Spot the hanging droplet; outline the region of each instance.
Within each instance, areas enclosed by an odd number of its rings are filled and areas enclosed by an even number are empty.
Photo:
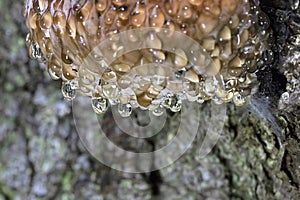
[[[107,84],[102,86],[103,92],[103,93],[105,96],[106,97],[110,99],[114,99],[117,98],[117,97],[119,93],[119,87],[118,89],[117,85],[113,84]]]
[[[188,81],[186,81],[183,83],[183,87],[185,92],[186,97],[189,101],[193,102],[197,100],[199,95],[199,84]]]
[[[202,104],[206,101],[202,98],[204,97],[199,96],[197,100],[197,102],[200,104]]]
[[[236,106],[241,106],[245,105],[246,101],[246,99],[245,98],[241,96],[242,95],[237,92],[235,92],[233,97],[233,101]]]
[[[26,39],[25,42],[27,47],[31,47],[30,46],[32,42],[31,33],[29,33],[26,35]]]
[[[76,90],[75,89],[70,82],[63,82],[61,90],[65,100],[67,101],[71,101],[75,98],[76,94]]]
[[[96,114],[102,114],[106,112],[108,108],[108,100],[105,98],[99,97],[95,97],[91,99],[92,103],[92,106]]]
[[[182,102],[177,96],[169,96],[165,99],[164,104],[164,106],[168,108],[173,112],[179,112],[181,110]]]
[[[289,1],[291,5],[292,10],[297,10],[299,7],[299,3],[300,5],[299,0],[289,0]]]
[[[164,107],[161,105],[159,105],[156,109],[152,111],[152,113],[153,115],[158,117],[163,115],[165,111]]]
[[[42,53],[40,48],[38,44],[31,44],[31,55],[33,59],[40,59],[42,57]]]
[[[118,106],[118,110],[119,114],[123,117],[129,117],[131,115],[132,111],[132,107],[130,103],[126,103],[128,104],[119,104]]]
[[[281,99],[284,104],[289,104],[290,102],[290,96],[288,92],[284,92],[281,96]]]
[[[179,112],[181,110],[182,104],[181,100],[175,99],[177,100],[173,101],[170,107],[170,110],[173,112]]]

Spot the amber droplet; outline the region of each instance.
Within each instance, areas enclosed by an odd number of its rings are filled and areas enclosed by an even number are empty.
[[[48,11],[44,13],[41,17],[41,18],[39,22],[40,23],[40,27],[44,29],[49,29],[52,25],[52,17],[50,12]]]
[[[127,1],[128,0],[112,0],[112,2],[115,6],[120,7],[126,5]]]
[[[67,64],[63,63],[63,65],[62,69],[64,78],[68,80],[72,80],[77,76],[76,71],[75,72],[69,64]]]
[[[118,16],[120,20],[124,21],[129,19],[129,10],[125,7],[123,7],[119,9],[119,11]]]
[[[31,28],[32,29],[36,29],[37,27],[37,16],[38,16],[36,12],[35,14],[33,10],[32,9],[29,13],[29,15],[26,21],[27,26]]]
[[[55,56],[51,56],[51,58],[50,58],[48,63],[47,64],[47,68],[50,75],[52,79],[56,80],[60,78],[61,78],[61,62],[60,64],[56,57]]]
[[[108,5],[107,0],[96,0],[96,2],[95,6],[97,11],[102,12],[107,8],[107,3]]]
[[[203,2],[203,0],[189,0],[189,3],[194,6],[198,6],[197,7],[201,6],[201,5]]]
[[[88,18],[91,11],[91,9],[93,5],[91,1],[87,1],[84,5],[80,10],[77,16],[77,19],[80,21],[86,21]]]
[[[133,26],[137,27],[141,27],[144,23],[146,16],[145,10],[145,6],[141,4],[138,1],[135,5],[135,6],[132,13],[131,14],[131,22]]]
[[[232,13],[236,10],[237,6],[237,0],[222,0],[221,3],[221,8],[224,13]]]
[[[201,13],[199,17],[197,22],[197,26],[199,30],[202,34],[207,34],[211,32],[215,29],[218,24],[218,19],[212,16],[205,13]]]
[[[221,10],[218,4],[218,1],[205,0],[203,3],[204,10],[208,12],[214,16],[216,17],[220,15],[221,11]]]
[[[114,21],[116,16],[116,11],[114,10],[109,10],[106,14],[104,18],[104,20],[107,25],[111,25]]]
[[[150,8],[150,16],[149,14],[150,20],[150,26],[153,27],[162,27],[165,21],[165,18],[161,10],[158,6],[159,5],[155,5],[151,10]]]
[[[139,105],[145,108],[146,108],[150,105],[151,105],[152,100],[153,99],[146,95],[148,94],[144,93],[143,93],[137,96],[137,101]]]
[[[66,64],[72,64],[73,62],[69,55],[69,51],[67,50],[63,50],[61,54],[62,61]]]
[[[180,1],[176,0],[167,0],[165,4],[165,8],[168,15],[169,14],[171,16],[175,16],[178,12],[180,4]]]
[[[66,17],[64,13],[60,11],[56,11],[53,18],[53,23],[55,27],[57,30],[58,34],[62,35],[64,32],[66,25]]]
[[[182,8],[180,14],[183,19],[190,19],[192,17],[193,13],[193,10],[192,9],[189,5],[186,5],[182,6]]]
[[[69,16],[68,23],[67,21],[66,29],[67,33],[70,37],[75,38],[77,30],[76,29],[76,21],[75,16],[70,13]]]

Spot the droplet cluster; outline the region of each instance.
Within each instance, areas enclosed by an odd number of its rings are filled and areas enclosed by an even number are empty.
[[[118,104],[120,114],[125,117],[130,115],[132,109],[138,107],[152,111],[156,115],[162,115],[165,107],[174,112],[180,112],[182,101],[187,100],[202,103],[207,100],[212,100],[217,103],[232,102],[239,106],[246,104],[249,98],[256,90],[257,82],[255,73],[258,69],[258,64],[267,46],[269,20],[254,0],[83,0],[26,0],[24,14],[29,32],[26,40],[31,57],[46,63],[47,69],[53,80],[63,79],[62,92],[66,100],[72,100],[78,92],[92,97],[92,105],[96,113],[102,113],[106,111],[109,103],[113,105]],[[175,31],[185,35],[200,45],[202,49],[194,49],[181,39],[174,40]],[[126,51],[128,46],[140,42],[148,48]],[[97,54],[93,49],[106,40],[110,40],[106,48],[101,49],[101,54]],[[89,54],[93,54],[93,67],[83,65]],[[135,29],[154,28],[137,36]],[[126,44],[123,38],[117,35],[126,31]],[[110,55],[113,59],[109,63],[104,55]],[[169,66],[171,70],[164,69],[158,65]],[[139,67],[147,64],[149,67]],[[166,46],[170,47],[168,52]]]

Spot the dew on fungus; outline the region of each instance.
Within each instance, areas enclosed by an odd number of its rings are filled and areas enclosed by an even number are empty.
[[[270,22],[266,14],[261,11],[256,0],[226,0],[212,1],[208,0],[156,1],[115,1],[91,0],[81,1],[59,0],[27,0],[25,4],[24,14],[29,32],[26,41],[31,57],[45,63],[52,79],[63,79],[62,92],[66,100],[74,100],[77,90],[84,95],[92,97],[92,105],[96,113],[102,113],[107,110],[108,102],[112,104],[118,104],[119,111],[122,116],[129,116],[133,108],[141,108],[151,110],[155,116],[161,115],[164,110],[163,106],[156,106],[162,104],[174,112],[180,111],[183,100],[201,103],[211,99],[217,103],[232,102],[239,106],[247,104],[248,100],[257,88],[257,83],[255,73],[259,70],[261,65],[271,64],[274,56],[271,51],[267,51]],[[216,76],[222,77],[222,82],[215,81]],[[75,83],[77,87],[71,87],[70,82]],[[140,67],[151,64],[151,67]],[[166,69],[158,66],[168,66]],[[95,96],[97,90],[101,91]],[[126,32],[126,38],[122,32]]]
[[[119,114],[123,117],[129,117],[131,115],[132,111],[132,107],[130,103],[122,104],[121,102],[118,106],[118,110]]]

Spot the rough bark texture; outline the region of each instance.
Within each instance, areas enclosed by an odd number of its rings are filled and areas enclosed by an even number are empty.
[[[274,60],[258,74],[261,84],[259,92],[250,107],[238,108],[228,104],[228,115],[222,136],[210,154],[201,160],[197,160],[197,145],[195,145],[173,165],[162,170],[144,174],[129,174],[116,171],[102,165],[84,149],[77,135],[71,112],[71,104],[64,102],[59,90],[60,81],[51,81],[43,66],[28,58],[25,44],[26,29],[22,15],[22,1],[8,1],[0,0],[0,8],[2,17],[0,31],[0,95],[0,199],[113,199],[296,199],[300,199],[300,130],[299,93],[300,15],[299,1],[291,0],[261,1],[263,8],[270,18],[274,44],[271,49],[274,54]],[[161,141],[157,139],[148,142],[149,148],[159,146]],[[289,95],[288,101],[280,95],[285,92]],[[107,129],[114,130],[114,125],[110,124]],[[204,117],[208,114],[203,112]]]

